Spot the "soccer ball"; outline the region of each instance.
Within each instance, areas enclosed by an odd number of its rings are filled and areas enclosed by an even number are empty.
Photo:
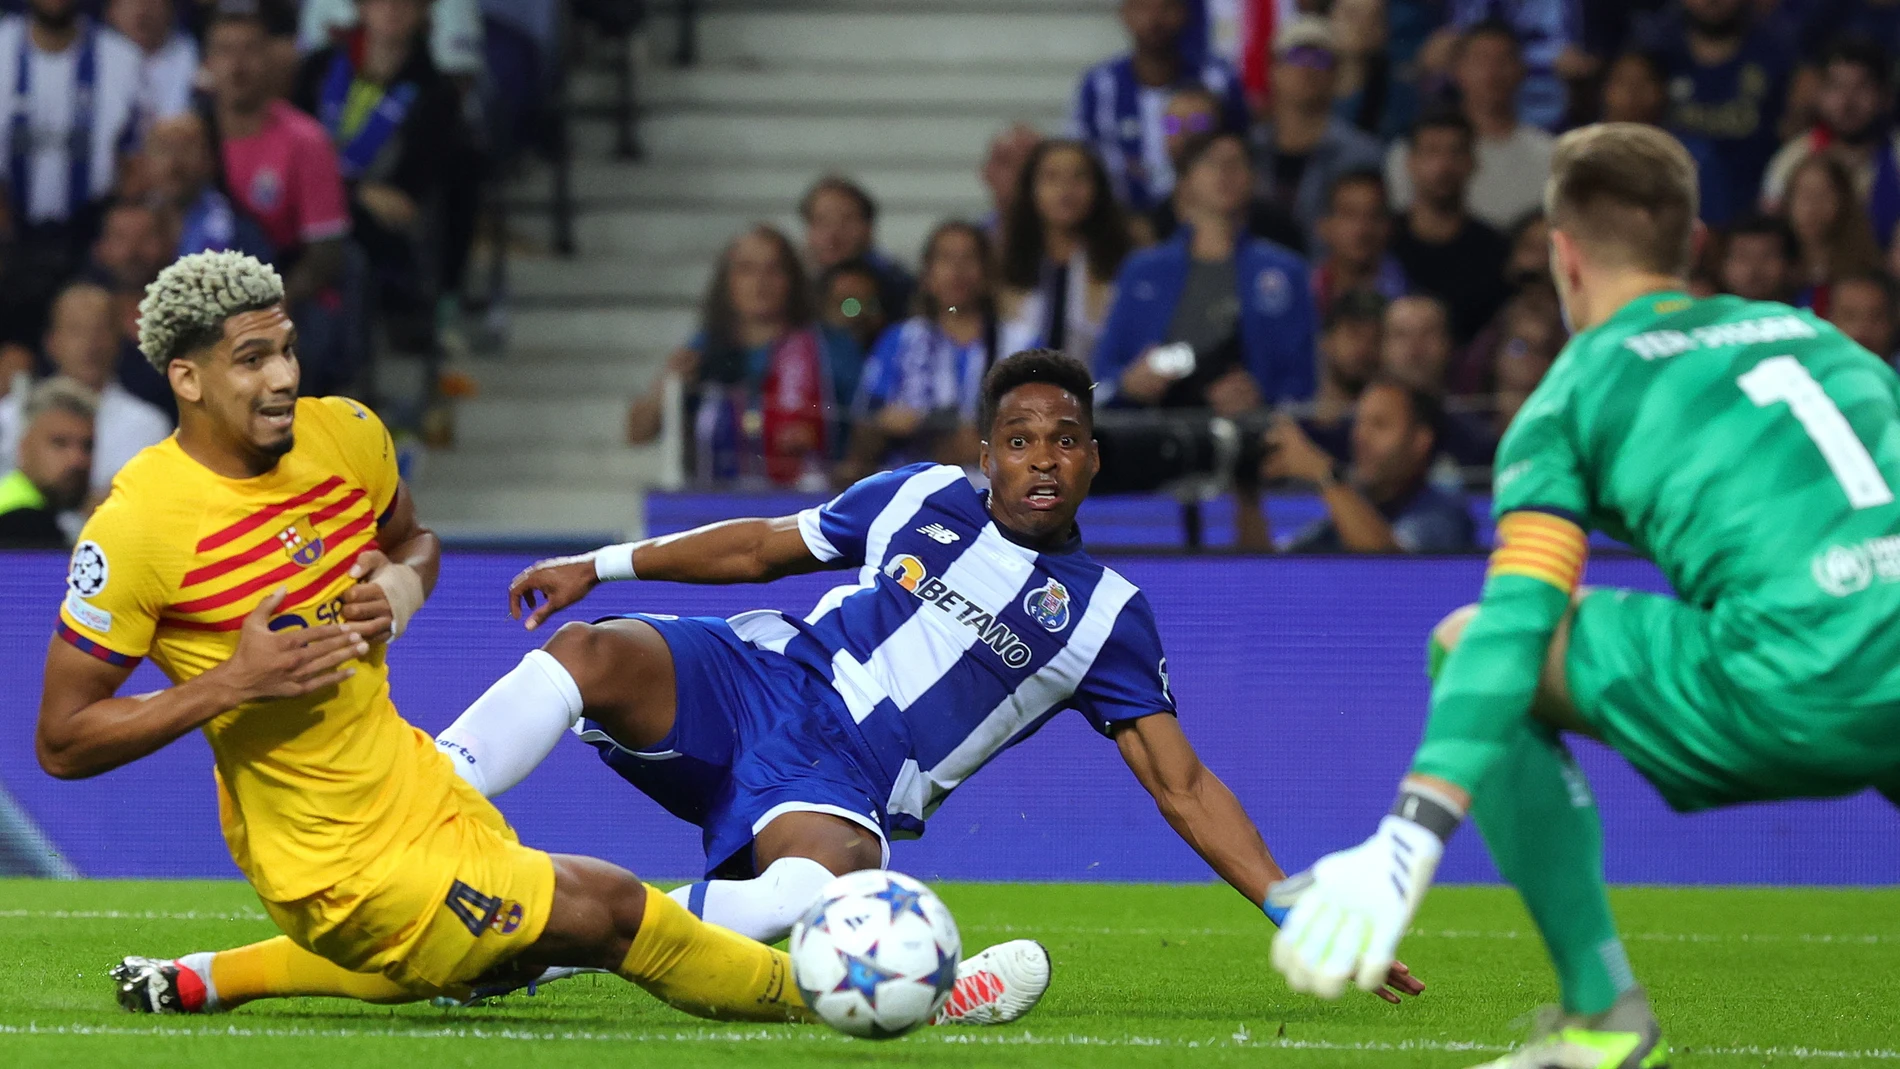
[[[828,1024],[842,1032],[864,1038],[884,1039],[899,1037],[934,1019],[953,989],[961,952],[959,930],[945,904],[923,884],[899,873],[867,869],[838,878],[825,887],[814,906],[795,924],[789,944],[794,979],[807,1005]]]

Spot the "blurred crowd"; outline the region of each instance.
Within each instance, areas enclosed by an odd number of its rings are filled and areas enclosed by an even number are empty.
[[[0,5],[0,265],[0,546],[57,546],[71,536],[127,459],[170,434],[176,414],[170,387],[137,350],[138,303],[147,284],[175,258],[198,251],[235,248],[271,262],[282,275],[297,332],[304,394],[367,393],[370,355],[390,351],[432,356],[459,312],[486,181],[531,128],[541,101],[551,2],[440,0],[15,0]]]
[[[1265,460],[1239,477],[1242,545],[1267,548],[1256,485],[1317,487],[1328,516],[1279,548],[1440,552],[1470,548],[1474,534],[1464,493],[1486,489],[1497,441],[1568,338],[1549,270],[1541,194],[1556,133],[1599,119],[1657,124],[1677,135],[1700,163],[1702,215],[1710,230],[1692,288],[1812,308],[1884,360],[1896,350],[1900,148],[1893,122],[1900,0],[1123,0],[1118,10],[1130,47],[1082,75],[1066,131],[1014,126],[998,132],[978,170],[993,203],[982,219],[942,221],[918,252],[915,273],[877,241],[877,201],[847,175],[822,176],[799,203],[803,244],[767,225],[734,236],[714,271],[699,328],[629,415],[634,442],[658,436],[677,381],[691,482],[706,486],[823,488],[914,459],[974,464],[977,385],[992,360],[1029,345],[1063,349],[1096,369],[1098,408],[1227,417],[1262,434]]]

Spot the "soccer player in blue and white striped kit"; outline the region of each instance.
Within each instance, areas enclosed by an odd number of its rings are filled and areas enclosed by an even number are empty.
[[[767,943],[780,940],[832,875],[887,865],[890,837],[914,837],[944,798],[992,758],[1070,707],[1110,738],[1172,826],[1225,880],[1258,906],[1284,874],[1233,793],[1201,763],[1178,724],[1155,620],[1139,589],[1083,552],[1074,517],[1101,463],[1092,433],[1091,374],[1078,360],[1046,350],[1025,350],[996,363],[983,382],[981,462],[991,489],[977,490],[959,467],[919,464],[865,478],[825,505],[779,519],[737,520],[532,566],[510,585],[511,608],[531,629],[608,579],[743,584],[829,568],[855,571],[802,619],[767,609],[724,619],[631,615],[565,625],[437,738],[462,776],[489,797],[517,784],[570,729],[598,748],[606,764],[674,814],[703,828],[708,878],[674,892],[696,915]],[[942,1021],[1001,1023],[1026,1014],[1048,986],[1048,955],[1037,943],[1018,939],[967,959]],[[1383,998],[1423,989],[1401,964]]]

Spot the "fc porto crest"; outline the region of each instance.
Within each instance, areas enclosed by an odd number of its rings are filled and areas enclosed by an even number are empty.
[[[278,537],[286,555],[299,566],[308,567],[318,562],[324,554],[324,544],[308,517],[301,517],[279,533]]]
[[[1071,595],[1063,584],[1051,577],[1044,585],[1029,592],[1023,604],[1023,610],[1029,617],[1048,631],[1055,633],[1062,631],[1070,621]]]

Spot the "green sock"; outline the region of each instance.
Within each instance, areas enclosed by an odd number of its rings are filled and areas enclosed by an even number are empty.
[[[1521,894],[1542,936],[1559,977],[1564,1010],[1576,1014],[1593,1014],[1608,1010],[1620,994],[1636,984],[1611,914],[1602,869],[1602,835],[1599,816],[1586,780],[1563,744],[1545,728],[1527,722],[1511,754],[1498,764],[1477,793],[1471,812],[1501,873]]]

